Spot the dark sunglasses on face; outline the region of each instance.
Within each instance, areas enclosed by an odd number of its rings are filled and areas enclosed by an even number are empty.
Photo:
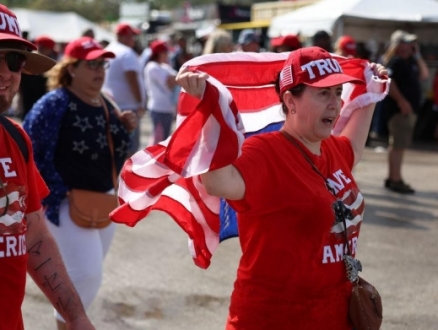
[[[107,69],[108,68],[110,64],[109,61],[105,60],[88,60],[90,61],[86,61],[86,63],[89,69],[95,71],[93,70],[97,70],[99,68]]]
[[[26,63],[26,57],[23,55],[19,53],[13,52],[9,52],[5,54],[0,54],[0,61],[4,59],[7,65],[8,69],[12,72],[16,73],[21,71],[25,65]]]

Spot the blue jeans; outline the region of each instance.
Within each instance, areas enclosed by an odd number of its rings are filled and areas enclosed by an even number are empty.
[[[173,113],[163,113],[154,111],[150,111],[151,117],[153,124],[153,132],[155,139],[154,144],[166,140],[170,135],[170,131],[174,115]]]

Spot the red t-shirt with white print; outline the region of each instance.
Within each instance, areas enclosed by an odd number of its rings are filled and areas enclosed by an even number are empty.
[[[344,248],[343,225],[336,224],[332,205],[336,198],[328,191],[322,178],[315,172],[299,150],[278,131],[248,138],[243,145],[242,154],[234,164],[243,177],[246,187],[244,199],[239,201],[228,201],[238,212],[239,237],[243,253],[240,262],[232,296],[226,330],[248,329],[255,330],[269,329],[282,330],[298,329],[303,330],[325,329],[352,330],[348,317],[348,304],[351,293],[351,286],[346,277],[346,271],[342,258]],[[348,138],[330,137],[322,142],[320,156],[313,155],[298,142],[319,170],[335,189],[337,195],[352,209],[353,219],[347,223],[350,246],[355,254],[364,206],[364,202],[351,173],[355,156]]]
[[[19,126],[15,125],[21,132],[27,144],[29,152],[29,160],[27,164],[17,144],[1,124],[0,127],[0,176],[4,189],[0,188],[0,330],[23,330],[23,322],[21,312],[21,306],[24,298],[27,263],[26,235],[27,227],[24,215],[41,209],[41,199],[47,196],[49,191],[38,171],[33,160],[31,144],[30,140],[24,131]],[[2,216],[8,203],[7,212]]]

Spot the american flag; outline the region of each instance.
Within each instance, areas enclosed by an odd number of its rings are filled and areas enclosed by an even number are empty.
[[[278,96],[273,85],[277,75],[282,69],[289,53],[243,53],[215,54],[200,56],[186,63],[190,70],[208,73],[207,86],[201,101],[181,91],[178,104],[177,127],[172,136],[157,145],[145,148],[132,156],[125,164],[121,173],[118,195],[121,205],[110,214],[111,219],[115,222],[133,226],[148,215],[153,209],[163,211],[170,215],[187,234],[189,238],[189,249],[196,265],[202,268],[208,268],[212,255],[222,240],[238,235],[236,215],[224,200],[207,194],[198,175],[232,163],[239,155],[244,139],[250,135],[280,129],[285,118],[282,112]],[[345,84],[342,97],[343,105],[340,116],[333,133],[338,134],[345,125],[354,109],[379,101],[388,93],[389,81],[374,77],[367,61],[336,57],[345,73],[366,81],[363,85]]]

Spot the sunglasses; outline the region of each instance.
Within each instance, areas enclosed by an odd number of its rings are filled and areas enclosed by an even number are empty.
[[[109,61],[105,60],[88,60],[90,61],[85,61],[87,66],[89,69],[94,71],[100,68],[106,69],[108,68],[110,64]]]
[[[1,179],[0,180],[0,187],[3,191],[5,195],[5,198],[6,202],[3,211],[0,215],[0,217],[2,217],[6,215],[9,207],[9,199],[8,194],[3,183]]]
[[[6,63],[9,70],[10,71],[16,73],[21,71],[25,65],[26,63],[26,56],[20,53],[13,52],[9,52],[3,55],[0,55],[0,62],[3,58],[4,59]]]

